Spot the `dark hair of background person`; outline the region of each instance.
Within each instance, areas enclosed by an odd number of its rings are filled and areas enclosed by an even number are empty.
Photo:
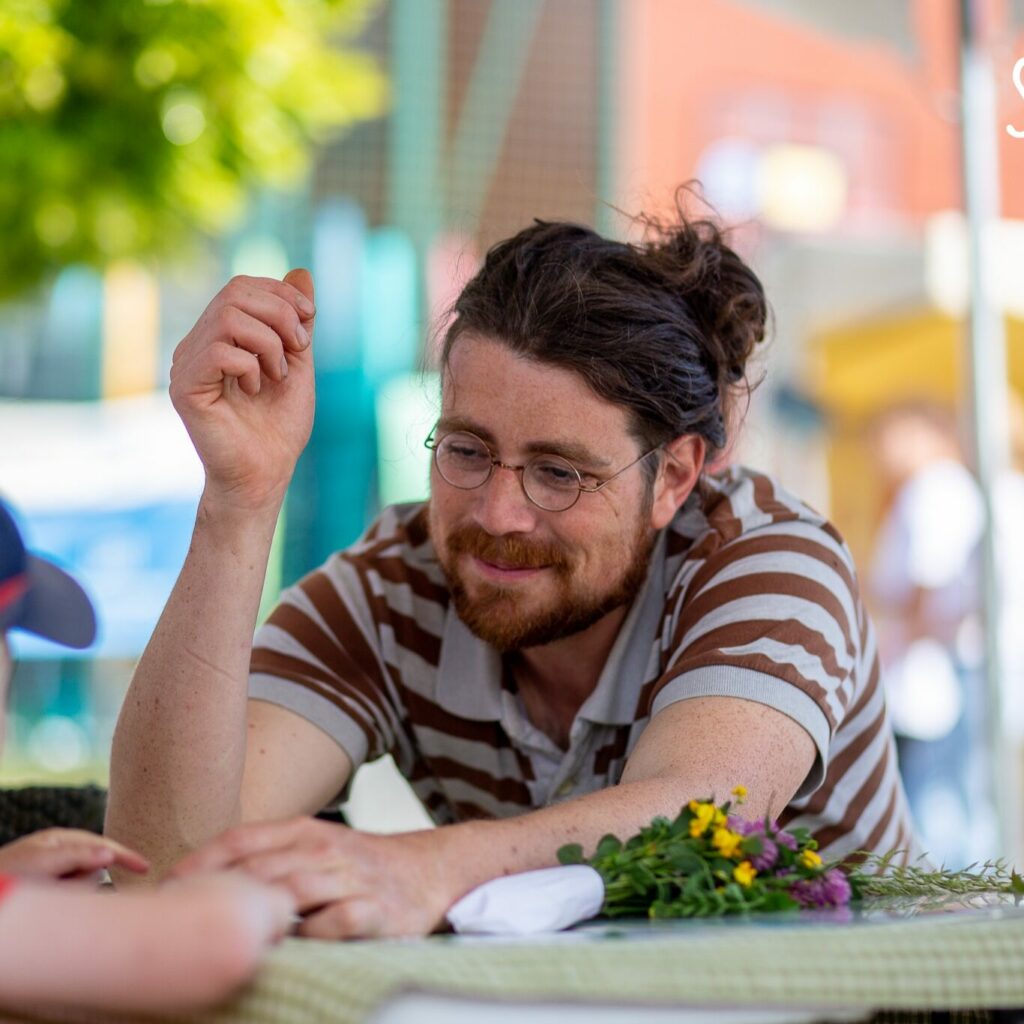
[[[647,236],[640,244],[610,240],[577,223],[539,221],[489,249],[482,267],[459,294],[441,351],[441,369],[446,369],[454,342],[468,333],[499,341],[520,355],[571,370],[582,376],[597,395],[630,411],[634,436],[643,447],[654,448],[684,434],[698,434],[706,441],[709,462],[728,445],[736,397],[750,393],[746,364],[756,346],[765,336],[768,309],[762,285],[756,275],[726,242],[722,229],[711,219],[688,219],[679,202],[676,221],[665,224],[643,218]],[[648,479],[653,480],[657,465],[647,462]]]

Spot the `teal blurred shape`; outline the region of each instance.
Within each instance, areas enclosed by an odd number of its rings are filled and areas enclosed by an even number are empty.
[[[381,505],[423,500],[428,496],[431,453],[422,443],[438,418],[440,404],[439,391],[439,377],[437,373],[415,372],[397,376],[381,387],[377,394],[376,409],[378,444],[378,474]]]
[[[317,313],[315,339],[315,355],[318,374],[359,367],[361,360],[360,316],[361,282],[366,234],[365,215],[356,203],[343,199],[334,199],[321,204],[315,211],[312,228],[312,270],[316,292]]]
[[[399,374],[408,372],[417,362],[419,351],[417,312],[419,307],[417,255],[412,240],[397,228],[386,227],[372,232],[367,236],[363,251],[362,298],[360,311],[363,367],[369,380],[378,385]]]
[[[65,269],[56,278],[50,294],[42,336],[35,356],[30,387],[30,396],[41,399],[68,400],[93,400],[100,397],[103,317],[103,280],[97,272],[87,267],[74,266]]]
[[[361,533],[376,509],[376,438],[373,388],[362,365],[361,277],[366,240],[365,219],[358,205],[345,200],[330,200],[313,211],[311,268],[316,288],[317,317],[314,340],[317,399],[316,415],[311,438],[297,465],[288,497],[285,535],[282,550],[282,581],[288,584],[323,562],[331,553],[352,543]]]

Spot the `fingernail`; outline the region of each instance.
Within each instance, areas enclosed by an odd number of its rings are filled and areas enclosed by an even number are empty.
[[[308,317],[314,316],[315,311],[315,306],[309,299],[304,296],[300,296],[298,303],[298,309]]]
[[[311,340],[308,331],[300,324],[297,329],[297,339],[299,344],[303,349],[309,346]]]
[[[289,370],[288,363],[286,357],[282,355],[281,360],[281,370],[282,378],[287,377]]]

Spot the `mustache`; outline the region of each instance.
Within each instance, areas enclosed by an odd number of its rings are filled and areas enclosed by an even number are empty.
[[[454,528],[448,538],[448,548],[452,556],[467,554],[495,564],[520,569],[547,567],[565,571],[571,568],[572,561],[569,555],[563,548],[547,542],[528,540],[518,535],[494,536],[477,526],[470,523]]]

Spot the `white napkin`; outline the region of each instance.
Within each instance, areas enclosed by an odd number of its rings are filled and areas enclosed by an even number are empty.
[[[587,865],[568,865],[504,876],[487,882],[466,894],[449,909],[447,919],[456,932],[471,934],[495,934],[520,935],[564,929],[577,922],[596,916],[604,900],[603,880],[597,871]]]

